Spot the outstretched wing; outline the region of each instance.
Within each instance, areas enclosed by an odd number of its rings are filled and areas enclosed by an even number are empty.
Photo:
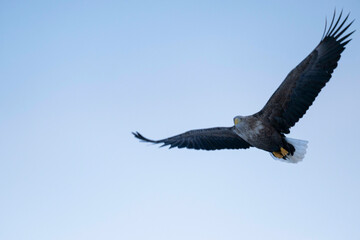
[[[171,149],[175,147],[182,148],[209,150],[230,149],[245,149],[250,147],[251,145],[244,140],[234,132],[234,127],[217,127],[213,128],[193,130],[168,138],[160,140],[151,140],[143,137],[139,132],[133,133],[135,137],[143,141],[155,143],[161,143],[165,146],[169,145]]]
[[[296,68],[291,71],[279,87],[274,93],[263,108],[257,115],[266,119],[280,132],[285,133],[290,133],[289,129],[304,115],[315,99],[321,90],[330,79],[334,69],[335,69],[346,44],[350,42],[348,38],[354,31],[344,36],[343,35],[353,22],[351,22],[343,28],[343,27],[349,16],[348,14],[338,27],[341,18],[342,12],[334,25],[335,14],[335,11],[328,31],[326,25],[322,39],[319,44]]]

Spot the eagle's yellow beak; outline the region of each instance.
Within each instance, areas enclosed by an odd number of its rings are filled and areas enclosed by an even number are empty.
[[[239,122],[240,121],[239,118],[235,118],[234,121],[234,123],[236,126]]]

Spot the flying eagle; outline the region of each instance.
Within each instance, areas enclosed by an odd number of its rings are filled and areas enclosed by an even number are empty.
[[[284,135],[290,133],[290,129],[306,112],[322,89],[330,79],[333,72],[347,44],[352,40],[348,38],[354,31],[344,35],[346,31],[355,20],[346,25],[349,14],[341,21],[342,11],[335,22],[335,10],[329,29],[325,21],[324,32],[320,42],[312,52],[297,66],[290,72],[262,109],[258,112],[249,116],[237,116],[233,118],[234,126],[230,127],[219,127],[204,129],[193,130],[171,137],[160,140],[151,140],[143,136],[138,132],[133,133],[136,138],[146,142],[157,143],[161,143],[165,146],[183,148],[208,150],[231,149],[246,149],[250,147],[255,147],[269,152],[273,158],[293,163],[297,163],[303,159],[306,151],[308,141],[289,138]]]

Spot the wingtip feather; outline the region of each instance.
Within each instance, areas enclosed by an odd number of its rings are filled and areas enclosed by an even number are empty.
[[[343,41],[353,33],[354,31],[344,37],[343,37],[339,40],[337,39],[343,35],[346,30],[350,27],[355,20],[355,19],[348,24],[343,28],[344,25],[347,21],[350,15],[350,11],[342,21],[341,19],[343,14],[343,10],[342,9],[334,25],[334,21],[336,16],[336,10],[335,8],[334,13],[331,22],[328,28],[327,27],[327,19],[325,19],[325,27],[321,41],[329,37],[334,38],[339,42]],[[339,25],[340,21],[342,23]]]
[[[331,23],[328,30],[326,34],[326,36],[328,36],[331,29],[332,29],[332,25],[333,25],[336,14],[336,9],[335,7],[334,12]]]
[[[142,141],[156,143],[157,143],[159,142],[146,138],[138,132],[136,131],[137,132],[132,132],[133,135],[138,139]]]

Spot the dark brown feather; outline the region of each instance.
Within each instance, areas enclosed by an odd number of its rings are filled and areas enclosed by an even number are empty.
[[[340,15],[334,26],[333,25],[335,16],[335,12],[329,28],[319,44],[297,67],[291,71],[279,87],[274,93],[263,108],[257,115],[265,120],[269,121],[280,133],[289,133],[291,128],[306,112],[322,89],[330,79],[333,72],[337,65],[345,46],[351,39],[347,39],[354,31],[339,39],[345,31],[349,28],[353,21],[341,30],[349,15],[347,15],[338,28],[336,28],[340,20],[342,13]]]
[[[234,127],[217,127],[213,128],[193,130],[168,138],[160,140],[153,140],[146,138],[137,132],[132,134],[137,138],[143,141],[157,144],[162,142],[163,146],[169,146],[170,149],[175,147],[182,148],[209,150],[230,149],[246,149],[252,146],[244,140],[233,131]]]

